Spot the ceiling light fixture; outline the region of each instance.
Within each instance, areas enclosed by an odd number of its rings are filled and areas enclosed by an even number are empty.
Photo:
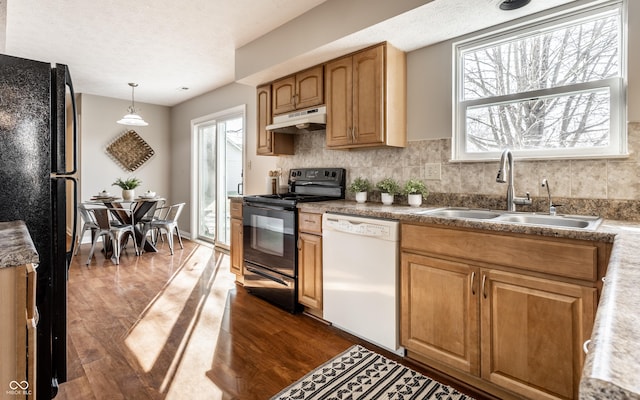
[[[523,7],[531,2],[529,1],[531,0],[504,0],[499,4],[499,8],[502,10],[514,10]]]
[[[134,95],[134,91],[138,84],[134,83],[127,83],[132,89],[132,104],[128,108],[127,114],[121,119],[117,121],[118,124],[134,126],[147,126],[148,124],[140,115],[136,113],[135,106]]]

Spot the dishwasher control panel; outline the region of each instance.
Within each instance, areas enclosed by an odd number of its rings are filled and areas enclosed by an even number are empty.
[[[395,239],[392,237],[397,236],[397,221],[389,221],[381,220],[379,224],[375,219],[367,219],[366,222],[359,220],[362,218],[355,218],[350,216],[330,215],[325,216],[325,222],[323,228],[363,236],[376,237],[384,239]]]

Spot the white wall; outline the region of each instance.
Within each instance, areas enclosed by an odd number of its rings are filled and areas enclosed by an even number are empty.
[[[140,103],[136,103],[137,110],[150,125],[143,127],[127,127],[116,123],[124,114],[130,105],[130,101],[85,94],[80,94],[79,109],[80,145],[79,151],[80,161],[80,189],[81,201],[86,201],[93,195],[104,189],[114,194],[121,195],[121,189],[111,184],[118,178],[136,177],[142,180],[142,184],[136,191],[141,193],[151,189],[171,201],[170,184],[171,153],[169,148],[170,126],[170,114],[169,107]],[[116,138],[128,129],[133,129],[145,140],[154,151],[154,156],[137,170],[131,173],[124,170],[106,153],[106,147]]]
[[[193,119],[246,103],[246,115],[247,121],[245,147],[244,194],[255,194],[264,192],[264,172],[277,167],[276,157],[256,156],[256,126],[255,87],[234,83],[178,105],[171,109],[171,158],[173,162],[171,173],[171,197],[176,202],[181,201],[190,202],[191,187],[190,182],[191,140],[190,123]],[[407,113],[408,141],[416,141],[430,139],[451,138],[452,130],[452,69],[452,41],[447,41],[407,53],[408,105]],[[640,1],[629,0],[628,47],[628,121],[640,121],[640,53],[633,50],[640,47]],[[182,229],[190,229],[190,222],[184,214],[180,224]],[[255,70],[243,70],[245,76]],[[189,215],[191,211],[189,206],[185,214]],[[376,151],[369,151],[374,158]],[[247,48],[239,50],[240,55]]]
[[[187,205],[180,219],[180,226],[182,230],[192,232],[191,217],[194,210],[191,206],[191,195],[193,189],[191,185],[191,158],[192,142],[191,121],[195,119],[241,105],[246,105],[245,147],[244,174],[244,194],[256,194],[264,191],[264,171],[275,168],[276,157],[256,156],[256,87],[233,83],[175,106],[171,110],[171,158],[173,162],[171,173],[171,197],[176,202],[186,202]]]
[[[445,138],[452,138],[452,46],[454,39],[411,52],[407,54],[408,98],[408,140],[415,140]],[[633,122],[640,122],[640,53],[636,50],[640,48],[640,1],[634,0],[628,0],[628,45],[628,61],[627,65],[628,73],[627,99],[628,121]]]

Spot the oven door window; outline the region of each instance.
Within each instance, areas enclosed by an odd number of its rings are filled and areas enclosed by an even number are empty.
[[[247,261],[292,277],[296,277],[296,259],[297,255],[295,226],[296,214],[295,210],[282,210],[245,204],[243,208],[244,242],[244,257]]]
[[[264,253],[281,257],[284,256],[285,234],[284,220],[281,218],[277,218],[261,215],[252,215],[252,243],[251,247],[256,250]]]

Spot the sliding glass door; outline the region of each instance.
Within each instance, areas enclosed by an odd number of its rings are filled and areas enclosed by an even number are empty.
[[[242,188],[242,180],[244,124],[244,107],[239,107],[199,119],[193,123],[197,157],[196,178],[197,216],[198,238],[218,244],[228,246],[230,241],[230,217],[229,196],[241,194]]]

